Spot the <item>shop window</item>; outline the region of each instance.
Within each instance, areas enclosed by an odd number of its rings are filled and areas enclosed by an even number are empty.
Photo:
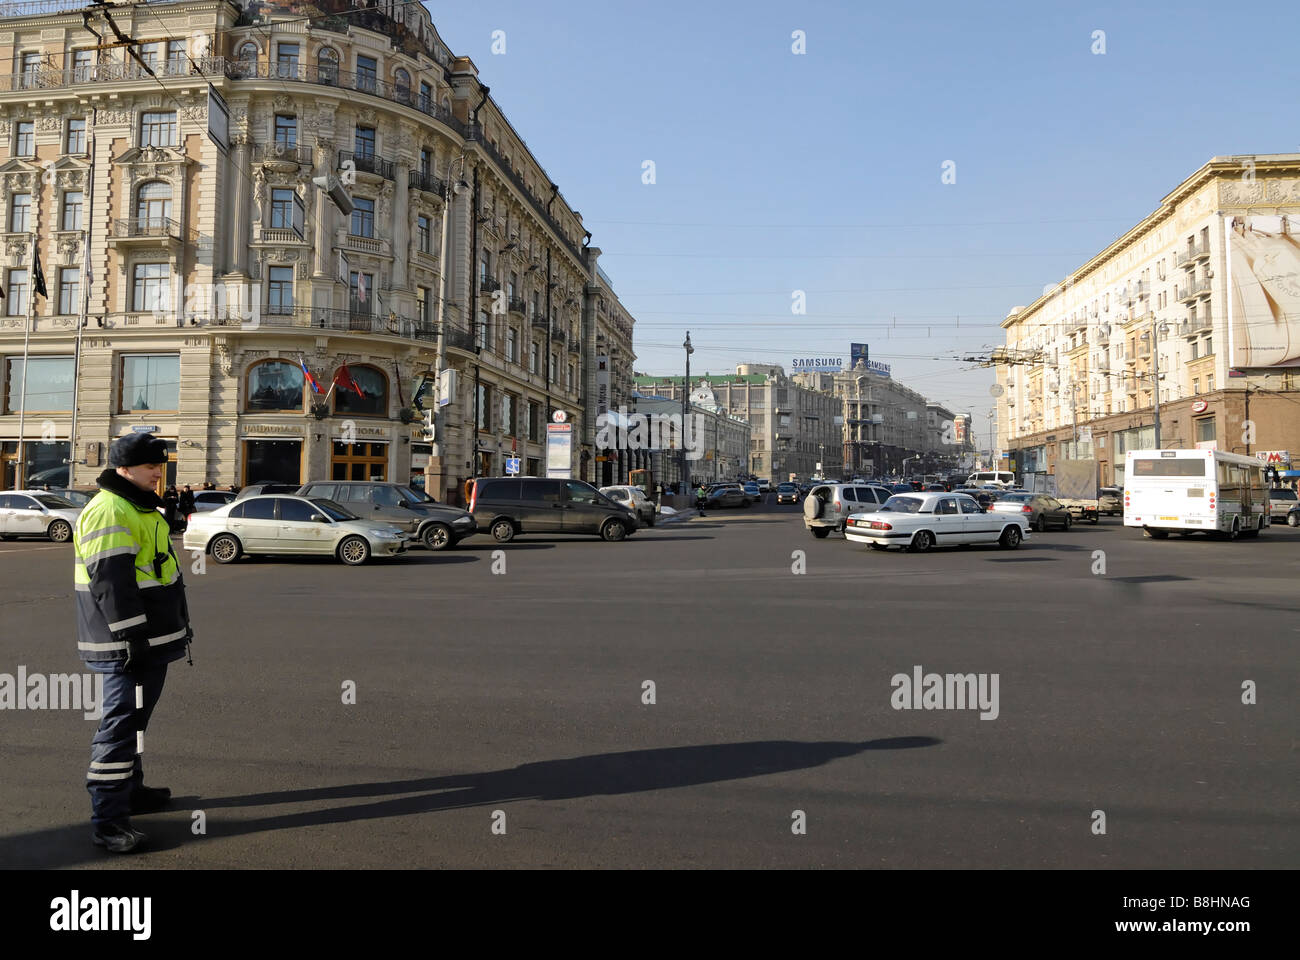
[[[118,412],[151,411],[177,411],[179,406],[180,358],[178,354],[164,355],[134,355],[121,357]]]
[[[335,441],[332,446],[331,467],[331,479],[339,481],[352,481],[359,480],[377,482],[387,481],[387,444],[378,442],[356,443],[351,444]]]
[[[268,440],[244,440],[244,483],[266,482],[301,483],[302,443],[296,440]]]
[[[353,379],[362,389],[364,396],[358,396],[353,390],[338,386],[334,388],[334,412],[338,415],[369,416],[386,417],[388,412],[388,384],[386,376],[377,368],[361,365],[355,365],[348,368]]]
[[[28,374],[25,393],[25,408],[27,413],[44,412],[63,412],[72,410],[74,360],[70,357],[31,357],[28,361]],[[24,361],[22,357],[9,357],[6,364],[4,413],[16,415],[23,404],[23,381]]]
[[[246,392],[246,411],[253,412],[284,411],[301,412],[303,408],[303,395],[304,379],[301,368],[297,363],[283,360],[268,360],[256,364],[248,370]]]

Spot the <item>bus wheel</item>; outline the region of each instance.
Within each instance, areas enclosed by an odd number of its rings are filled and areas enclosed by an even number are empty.
[[[1227,539],[1231,541],[1234,541],[1240,538],[1241,532],[1239,519],[1234,516]]]

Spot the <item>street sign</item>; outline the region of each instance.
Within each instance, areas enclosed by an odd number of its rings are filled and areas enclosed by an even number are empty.
[[[520,472],[520,468],[521,458],[514,457],[506,459],[506,465],[505,470],[507,475],[518,475]]]
[[[132,425],[131,432],[136,433],[157,433],[161,429],[156,425]]]

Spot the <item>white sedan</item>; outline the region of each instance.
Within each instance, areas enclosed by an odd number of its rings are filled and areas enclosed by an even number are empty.
[[[870,544],[873,548],[883,550],[893,545],[914,552],[924,552],[936,546],[964,545],[980,543],[996,544],[1007,549],[1015,549],[1030,536],[1028,525],[1021,515],[985,512],[974,498],[964,494],[920,492],[891,496],[875,513],[851,513],[845,525],[846,540]]]
[[[219,563],[231,563],[247,554],[306,555],[333,555],[346,565],[360,565],[374,556],[393,556],[407,549],[409,537],[405,532],[390,524],[362,519],[332,500],[288,495],[262,495],[246,498],[208,512],[193,514],[183,538],[184,549],[206,551]]]
[[[46,538],[55,543],[64,543],[70,541],[78,517],[83,508],[60,496],[37,490],[21,490],[0,494],[0,539],[9,540],[19,536],[34,536]]]

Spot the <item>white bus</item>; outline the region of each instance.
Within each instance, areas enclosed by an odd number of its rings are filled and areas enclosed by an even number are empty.
[[[1015,476],[1013,472],[991,470],[972,472],[967,479],[967,485],[971,487],[993,486],[1008,487],[1014,486]]]
[[[1203,449],[1177,449],[1173,450],[1133,450],[1127,451],[1123,494],[1125,526],[1142,528],[1147,537],[1164,539],[1174,530],[1185,536],[1192,531],[1222,534],[1233,540],[1240,536],[1254,537],[1270,524],[1268,488],[1264,480],[1264,465],[1256,458]]]

